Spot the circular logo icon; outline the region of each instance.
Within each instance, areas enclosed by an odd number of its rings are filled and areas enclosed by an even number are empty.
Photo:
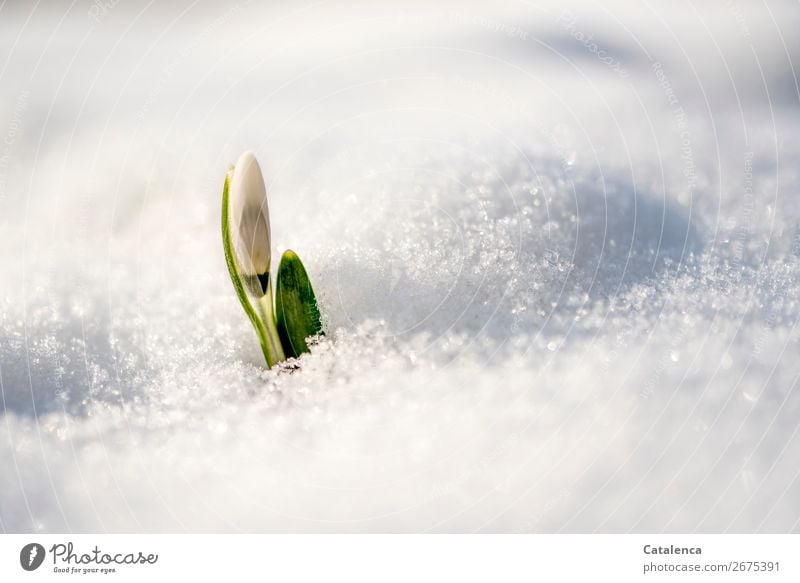
[[[45,558],[45,550],[43,546],[37,543],[29,543],[23,547],[20,553],[20,563],[23,569],[27,571],[33,571],[40,567]]]

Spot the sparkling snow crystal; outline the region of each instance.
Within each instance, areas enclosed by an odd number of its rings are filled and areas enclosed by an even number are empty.
[[[797,531],[800,527],[800,404],[797,318],[800,306],[800,125],[797,82],[790,64],[800,62],[800,45],[789,24],[798,18],[797,3],[742,4],[747,31],[723,3],[674,5],[572,4],[567,21],[560,2],[414,5],[395,3],[235,6],[201,2],[188,10],[167,2],[142,14],[121,2],[93,22],[78,8],[59,25],[21,2],[1,9],[0,28],[0,385],[3,409],[0,433],[0,529],[7,531],[712,531]],[[218,233],[221,191],[226,168],[244,149],[256,151],[267,179],[274,259],[287,247],[299,251],[315,286],[327,333],[298,366],[265,370],[258,342],[232,291]],[[591,33],[619,71],[577,38]]]

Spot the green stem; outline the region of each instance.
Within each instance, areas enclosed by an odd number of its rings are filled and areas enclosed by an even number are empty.
[[[265,295],[256,300],[256,307],[259,316],[258,320],[260,325],[259,336],[263,351],[269,367],[271,367],[280,362],[286,359],[278,333],[274,317],[271,278],[270,278]]]

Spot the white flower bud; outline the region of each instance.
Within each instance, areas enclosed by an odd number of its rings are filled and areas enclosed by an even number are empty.
[[[266,290],[269,275],[271,252],[269,217],[265,186],[260,167],[253,153],[248,151],[241,155],[235,165],[230,184],[230,232],[239,270],[243,280],[251,292],[258,297],[263,296]]]

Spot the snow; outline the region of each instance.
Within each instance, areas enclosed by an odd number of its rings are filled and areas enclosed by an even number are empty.
[[[790,28],[800,9],[792,2],[573,3],[511,0],[492,3],[249,3],[173,2],[145,8],[122,3],[29,6],[12,2],[0,6],[0,383],[0,529],[13,532],[114,531],[783,532],[800,530],[798,299],[800,295],[799,94],[794,68],[800,44]],[[227,277],[219,233],[220,192],[227,167],[245,150],[256,152],[268,184],[274,261],[286,247],[299,252],[315,285],[328,335],[300,363],[300,371],[264,370],[260,349]]]

